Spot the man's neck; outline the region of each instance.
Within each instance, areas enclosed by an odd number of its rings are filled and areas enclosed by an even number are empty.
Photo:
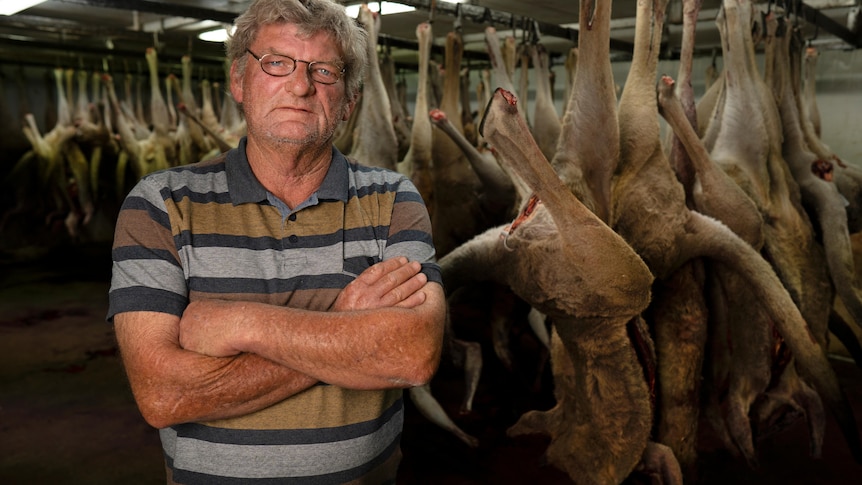
[[[287,145],[279,149],[272,149],[266,150],[250,141],[247,146],[247,155],[252,171],[261,184],[274,195],[287,204],[292,209],[305,200],[320,187],[328,171],[332,158],[332,151],[331,147],[315,150],[308,147],[294,149],[294,145]]]

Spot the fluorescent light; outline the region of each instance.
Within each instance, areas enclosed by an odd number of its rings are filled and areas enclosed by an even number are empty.
[[[367,4],[369,9],[374,12],[382,11],[381,15],[394,14],[415,11],[414,7],[409,6],[394,2],[383,1],[385,2],[370,2]],[[361,4],[356,4],[345,7],[348,16],[354,18],[358,17],[359,10]]]
[[[228,39],[228,31],[226,27],[219,29],[203,32],[198,35],[198,38],[201,40],[210,42],[223,43]],[[234,27],[230,27],[231,29]]]
[[[21,11],[41,3],[46,0],[4,0],[0,6],[0,15],[13,15]]]

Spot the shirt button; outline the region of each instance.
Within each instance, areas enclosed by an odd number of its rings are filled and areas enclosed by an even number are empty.
[[[291,221],[296,221],[297,216],[295,215],[297,214],[293,213],[289,215],[288,219]]]
[[[298,237],[295,235],[290,235],[288,239],[291,243],[295,243],[298,241]]]

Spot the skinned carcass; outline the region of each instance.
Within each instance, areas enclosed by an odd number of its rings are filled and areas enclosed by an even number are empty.
[[[363,164],[396,170],[399,159],[398,155],[399,147],[393,122],[391,105],[380,67],[377,51],[378,37],[381,19],[379,15],[368,8],[367,4],[362,4],[359,11],[358,21],[368,33],[367,53],[368,65],[363,84],[360,103],[355,109],[359,111],[353,134],[353,139],[349,156]]]
[[[415,108],[416,113],[411,126],[409,147],[399,166],[399,170],[410,178],[419,191],[433,219],[434,195],[432,156],[433,137],[432,132],[433,127],[429,117],[422,115],[429,110],[428,75],[432,37],[432,25],[427,22],[421,22],[416,28],[419,50],[418,82],[416,95]],[[455,338],[451,326],[451,320],[447,318],[444,346],[445,354],[465,371],[466,391],[461,407],[463,413],[472,409],[472,400],[476,390],[481,370],[481,349],[478,343],[465,341]],[[409,392],[411,399],[423,416],[436,425],[451,433],[472,449],[478,446],[478,440],[464,431],[455,424],[432,394],[430,385],[411,388]]]
[[[509,433],[547,432],[554,436],[546,454],[551,462],[584,483],[620,482],[635,467],[645,447],[651,424],[649,389],[626,329],[649,301],[651,275],[639,257],[564,186],[535,143],[517,109],[516,97],[498,88],[483,118],[482,135],[500,153],[500,160],[534,190],[534,196],[523,203],[519,216],[509,226],[488,230],[441,259],[445,285],[454,289],[478,280],[495,281],[508,285],[516,294],[552,319],[560,344],[554,362],[556,406],[548,412],[529,412]]]
[[[464,137],[469,141],[472,146],[479,146],[476,122],[474,118],[471,106],[470,91],[470,71],[469,67],[461,68],[460,75],[461,84],[460,89],[460,103],[461,107],[460,114]]]
[[[504,234],[503,242],[517,253],[523,248],[511,246],[512,236],[523,230],[523,238],[547,239],[560,238],[564,256],[545,256],[543,261],[529,261],[533,258],[520,255],[518,264],[533,264],[531,282],[510,282],[512,289],[531,306],[547,315],[553,326],[551,353],[557,403],[553,410],[528,412],[507,432],[511,436],[540,433],[552,438],[546,454],[549,461],[580,483],[618,483],[627,477],[644,456],[644,463],[663,463],[670,484],[680,480],[677,462],[665,447],[649,446],[653,408],[645,368],[652,352],[639,315],[648,302],[651,278],[628,245],[605,244],[619,255],[615,264],[598,262],[596,240],[582,240],[590,232],[606,226],[601,216],[611,214],[609,185],[619,151],[616,101],[608,55],[601,53],[608,48],[610,21],[610,2],[582,2],[580,8],[582,30],[580,40],[580,60],[563,124],[558,148],[550,168],[544,165],[545,160],[515,108],[505,106],[496,95],[485,116],[482,133],[504,161],[528,160],[531,172],[516,171],[544,202],[534,209],[535,198],[524,203],[522,214]],[[599,288],[607,270],[618,272],[621,283],[637,275],[628,298],[636,298],[626,307],[589,295],[611,290],[626,293],[618,286]],[[586,188],[584,174],[606,176],[606,204]],[[575,207],[567,208],[565,217],[553,210],[546,197],[557,197],[556,204],[572,198]],[[575,276],[592,267],[589,280],[554,278],[557,270]],[[547,205],[556,227],[544,220],[543,205]],[[663,460],[647,456],[662,449]],[[564,314],[555,305],[565,302],[569,306]],[[579,294],[584,300],[572,301]]]
[[[463,152],[480,181],[478,199],[483,213],[496,224],[501,224],[515,216],[519,201],[530,195],[525,193],[518,199],[512,178],[498,163],[495,155],[487,148],[476,148],[456,127],[441,109],[432,109],[428,115],[433,125],[448,136]],[[491,311],[492,342],[496,354],[506,368],[512,370],[512,358],[509,351],[508,338],[512,320],[511,295],[503,289],[489,288],[496,294]],[[470,410],[473,396],[476,388],[476,381],[468,379],[468,392],[462,406],[462,411]],[[478,374],[481,370],[481,364],[472,378],[478,380]]]
[[[613,189],[612,227],[625,238],[645,261],[657,278],[664,279],[681,265],[693,258],[704,257],[721,263],[744,278],[793,354],[802,375],[814,386],[835,415],[853,453],[860,452],[858,433],[852,411],[820,344],[813,336],[802,315],[772,268],[754,248],[716,220],[687,209],[683,188],[676,180],[661,146],[655,91],[656,69],[666,0],[639,3],[638,10],[633,61],[619,105],[621,155]]]
[[[398,152],[397,157],[399,161],[405,157],[410,145],[411,132],[410,121],[406,109],[399,96],[399,92],[396,80],[396,68],[394,59],[392,56],[389,47],[383,52],[383,56],[380,63],[381,76],[389,98],[391,110],[391,117],[397,140],[398,146]]]
[[[438,258],[443,256],[458,246],[494,224],[483,211],[479,199],[481,184],[464,153],[450,137],[435,129],[432,133],[433,196],[432,221],[432,231]],[[446,36],[444,83],[443,97],[440,102],[440,108],[443,112],[456,114],[460,113],[460,67],[463,56],[463,40],[459,32],[451,31]],[[451,121],[459,132],[464,134],[460,116],[453,116]]]
[[[186,122],[184,127],[180,124],[179,129],[185,133],[177,135],[180,146],[185,146],[189,163],[206,158],[215,153],[216,146],[213,140],[208,137],[200,124]],[[188,54],[181,58],[182,75],[179,96],[179,103],[185,106],[188,111],[198,117],[200,111],[194,91],[192,73],[192,58]]]
[[[794,178],[800,187],[803,202],[817,225],[825,251],[829,272],[837,294],[855,323],[862,327],[862,300],[855,282],[855,267],[845,204],[846,200],[833,181],[834,159],[823,159],[825,148],[817,143],[816,128],[812,125],[806,137],[804,101],[801,91],[801,64],[804,53],[802,42],[798,37],[798,31],[788,31],[781,37],[783,41],[775,57],[776,70],[781,70],[783,74],[775,78],[781,84],[773,86],[780,111],[784,137],[783,154]],[[811,150],[811,146],[817,147],[820,155]]]
[[[774,57],[775,73],[773,87],[780,114],[783,131],[782,152],[792,175],[799,186],[803,202],[815,223],[824,248],[827,267],[836,293],[857,325],[861,323],[859,291],[855,282],[854,260],[845,208],[846,201],[831,178],[832,163],[809,150],[804,132],[803,103],[801,97],[801,78],[802,44],[797,31],[788,30],[780,30],[776,42],[777,51]],[[857,342],[855,337],[846,336],[839,333],[849,349]],[[829,315],[829,329],[835,328],[834,315]],[[826,341],[826,329],[821,329],[822,339]]]
[[[138,178],[153,171],[168,168],[177,158],[177,147],[169,131],[170,120],[158,78],[158,58],[155,49],[149,48],[146,52],[146,58],[150,72],[151,91],[150,110],[153,121],[153,131],[148,130],[142,137],[140,124],[124,110],[117,96],[112,77],[105,73],[102,78],[106,88],[113,115],[116,120],[116,127],[120,145],[125,154],[120,153],[121,161],[125,156],[130,161],[134,175]],[[121,185],[125,175],[123,171],[126,163],[118,163],[117,181]],[[119,186],[118,194],[123,193],[123,189]]]
[[[822,136],[822,129],[821,116],[816,97],[816,73],[819,56],[819,50],[812,46],[807,46],[804,51],[804,81],[803,90],[800,94],[800,114],[802,117],[802,122],[806,122],[810,123],[812,131],[818,138]]]
[[[555,108],[552,95],[550,63],[549,56],[546,49],[540,44],[530,44],[527,48],[533,63],[536,82],[536,92],[531,131],[546,158],[552,159],[556,152],[561,126],[560,117]]]
[[[72,112],[63,82],[64,78],[64,71],[61,67],[53,69],[57,97],[56,124],[43,137],[32,113],[25,114],[25,124],[22,131],[30,143],[37,162],[40,181],[49,192],[54,200],[55,210],[64,214],[64,223],[67,231],[71,236],[76,237],[79,218],[74,209],[74,201],[70,193],[67,179],[66,154],[66,146],[73,141],[76,130],[72,122]]]
[[[653,298],[648,314],[656,345],[658,379],[656,384],[657,406],[655,421],[655,440],[672,448],[687,481],[697,476],[697,441],[700,417],[700,401],[691,397],[700,395],[701,380],[693,377],[701,375],[707,335],[709,313],[704,293],[705,283],[705,267],[703,259],[693,259],[680,266],[670,277],[656,282],[653,289]],[[697,200],[706,200],[721,206],[713,208],[715,213],[730,213],[742,220],[747,212],[737,213],[738,205],[747,201],[747,197],[728,192],[737,186],[707,159],[700,158],[693,160],[683,148],[683,140],[678,136],[672,136],[671,141],[665,148],[669,153],[669,161],[684,188],[688,207],[696,206]],[[678,82],[674,83],[667,77],[659,83],[660,89],[673,97],[673,116],[668,116],[659,96],[659,110],[671,127],[669,136],[678,131],[677,124],[691,136],[697,126],[694,96],[691,80],[697,18],[701,7],[701,0],[682,0],[683,23]]]
[[[702,143],[691,133],[684,133],[685,145],[694,163],[701,159],[704,166],[714,163],[734,178],[757,203],[769,225],[762,226],[760,214],[748,203],[744,206],[735,207],[729,203],[746,196],[726,185],[721,197],[698,197],[692,203],[698,210],[722,220],[756,249],[768,238],[773,259],[791,265],[799,260],[809,276],[792,281],[806,280],[810,286],[802,291],[793,285],[791,294],[803,302],[803,312],[817,334],[829,310],[816,297],[823,289],[824,278],[816,276],[817,247],[809,256],[787,247],[795,245],[811,249],[813,242],[796,205],[786,198],[791,194],[779,165],[780,157],[768,129],[770,114],[776,110],[768,104],[752,111],[763,94],[752,63],[754,43],[744,38],[750,32],[750,6],[729,5],[718,17],[727,64],[726,70],[733,78],[722,77],[721,104],[717,105],[710,126],[713,135]],[[751,465],[756,463],[749,412],[754,401],[763,397],[772,380],[793,383],[806,397],[800,400],[811,425],[813,443],[817,443],[822,430],[823,414],[815,393],[795,376],[780,341],[775,339],[770,320],[751,293],[746,283],[721,265],[710,265],[711,322],[710,356],[707,378],[711,398],[705,413],[732,452],[738,449]],[[660,89],[659,104],[671,103],[669,91]],[[779,274],[791,274],[799,269],[795,266],[789,270],[778,268]],[[675,124],[669,118],[675,132],[680,133],[679,121]],[[711,154],[706,153],[705,143],[713,143]],[[766,421],[762,406],[757,421]],[[780,393],[773,389],[768,392],[774,396]]]
[[[482,210],[495,224],[500,223],[512,217],[519,203],[525,197],[519,197],[512,176],[502,168],[492,150],[485,148],[475,147],[466,137],[452,122],[444,111],[440,109],[432,109],[429,113],[430,122],[453,141],[463,153],[478,178],[480,182],[479,199]]]
[[[410,141],[408,150],[398,167],[400,171],[409,177],[421,195],[430,214],[433,220],[433,190],[432,145],[433,141],[432,126],[429,118],[423,115],[429,111],[428,92],[429,81],[428,76],[433,29],[429,22],[421,22],[416,29],[419,51],[418,78],[415,105],[415,112],[421,116],[414,116],[411,128]]]
[[[514,39],[510,42],[511,37],[507,37],[505,41],[507,55],[505,55],[495,28],[491,26],[487,26],[484,30],[486,46],[491,66],[490,85],[486,88],[489,95],[494,92],[497,88],[501,88],[517,96],[517,92],[514,86],[512,78],[514,67],[514,53],[511,52],[514,46]]]
[[[857,164],[846,163],[828,146],[821,140],[820,116],[815,94],[817,51],[815,47],[807,46],[804,53],[805,81],[802,90],[796,96],[799,114],[799,121],[805,140],[806,147],[818,157],[818,170],[822,171],[831,168],[831,173],[823,173],[832,179],[839,191],[844,196],[848,223],[848,229],[851,234],[862,231],[862,169]],[[858,326],[859,320],[855,319]],[[793,88],[798,89],[798,85]]]

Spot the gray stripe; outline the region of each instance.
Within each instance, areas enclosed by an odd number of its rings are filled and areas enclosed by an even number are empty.
[[[243,248],[221,247],[185,247],[180,250],[180,256],[189,278],[245,278],[266,280],[280,278],[285,279],[302,275],[313,276],[342,273],[344,268],[343,259],[354,257],[366,257],[381,258],[382,254],[377,241],[354,241],[326,246],[285,250],[254,250]],[[400,244],[389,250],[404,249],[409,258],[424,261],[433,254],[430,247],[416,242],[408,244]]]
[[[422,262],[430,261],[434,261],[435,250],[433,246],[430,246],[419,241],[409,241],[390,245],[385,248],[384,259],[388,259],[395,256],[402,255],[406,257],[410,260],[414,260]]]
[[[381,454],[398,438],[403,426],[403,409],[373,434],[353,439],[323,444],[295,445],[237,445],[213,443],[189,438],[178,438],[175,432],[169,428],[160,430],[164,451],[172,459],[175,468],[208,475],[243,478],[305,477],[339,472],[362,466]]]
[[[159,189],[163,187],[171,187],[172,191],[177,191],[187,187],[190,191],[203,194],[211,192],[220,193],[226,193],[228,190],[226,173],[223,171],[201,173],[197,173],[192,169],[184,168],[176,169],[158,172],[148,175],[145,180],[152,187]]]
[[[359,257],[373,257],[381,260],[383,256],[383,249],[381,246],[385,245],[385,240],[380,241],[376,240],[363,240],[361,241],[349,241],[344,243],[344,254],[343,256],[345,259]]]
[[[186,296],[187,292],[185,281],[177,266],[167,261],[155,259],[144,259],[140,260],[125,260],[114,263],[111,282],[111,291],[136,286],[143,286],[162,289]]]
[[[190,191],[198,193],[206,193],[211,192],[220,193],[228,193],[226,172],[222,171],[220,172],[201,174],[195,174],[186,178],[186,185]],[[181,188],[175,186],[174,189]]]
[[[154,179],[142,179],[140,183],[136,184],[130,192],[128,197],[138,197],[144,199],[162,212],[166,212],[164,199],[160,191],[160,185]]]
[[[359,191],[372,186],[381,184],[410,183],[409,179],[404,175],[398,172],[375,169],[368,169],[361,165],[357,165],[355,170],[351,171],[355,184],[355,188]],[[400,190],[405,190],[402,186]]]
[[[341,244],[317,248],[295,249],[286,251],[272,250],[253,250],[238,248],[212,247],[184,248],[180,252],[183,265],[187,270],[190,278],[232,278],[267,279],[286,278],[302,275],[340,274],[343,267],[343,257]]]
[[[162,444],[163,450],[165,455],[171,457],[175,456],[176,452],[176,447],[177,435],[176,431],[172,428],[168,427],[159,429],[159,434]]]

